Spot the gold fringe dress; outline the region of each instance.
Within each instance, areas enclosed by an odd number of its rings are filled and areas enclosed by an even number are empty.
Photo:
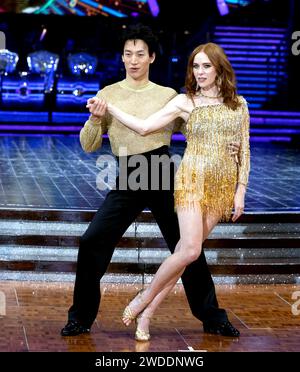
[[[236,110],[232,110],[222,103],[195,107],[192,112],[186,124],[186,136],[187,146],[181,163],[175,176],[175,208],[200,208],[203,214],[211,214],[219,216],[221,220],[225,221],[229,220],[231,215],[237,183],[248,184],[250,165],[249,132],[249,114],[247,104],[243,97],[238,97],[241,104]],[[229,153],[228,144],[233,141],[241,142],[237,160]]]

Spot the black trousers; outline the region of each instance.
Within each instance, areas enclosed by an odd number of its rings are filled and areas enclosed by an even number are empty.
[[[73,300],[73,304],[69,310],[69,320],[78,320],[84,325],[90,328],[97,315],[101,299],[100,286],[100,280],[105,273],[112,257],[115,247],[127,229],[136,218],[145,208],[150,208],[171,252],[173,252],[180,237],[177,215],[174,211],[174,203],[173,190],[162,190],[158,191],[146,190],[113,190],[108,193],[104,202],[95,215],[88,228],[80,240]],[[194,316],[202,321],[209,320],[223,321],[227,319],[226,311],[218,307],[214,284],[207,264],[203,250],[198,259],[187,267],[182,276],[182,280],[191,310]]]

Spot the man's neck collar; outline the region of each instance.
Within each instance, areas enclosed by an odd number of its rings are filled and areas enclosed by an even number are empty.
[[[136,91],[141,91],[146,90],[152,87],[155,84],[150,81],[149,80],[145,82],[145,81],[140,84],[136,83],[136,84],[131,81],[129,81],[126,79],[125,79],[120,82],[120,84],[121,86],[128,89]]]

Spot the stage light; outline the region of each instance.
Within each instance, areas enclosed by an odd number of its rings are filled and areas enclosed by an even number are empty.
[[[227,4],[233,5],[236,6],[245,6],[250,4],[251,2],[251,0],[225,0]]]
[[[152,15],[155,17],[159,14],[159,7],[156,0],[148,0],[149,7]]]
[[[149,15],[155,18],[159,13],[160,9],[157,0],[118,0],[114,1],[110,0],[79,0],[81,1],[73,0],[45,0],[44,4],[34,8],[30,8],[30,13],[41,14],[57,14],[59,15],[70,14],[82,16],[87,15],[102,15],[123,18],[131,16],[136,17],[136,13],[139,15]],[[22,10],[23,12],[27,10],[27,8]]]
[[[216,0],[217,5],[219,12],[221,16],[227,15],[229,13],[229,9],[227,4],[226,4],[225,0]]]
[[[41,42],[44,38],[47,32],[47,29],[45,28],[43,28],[42,33],[41,33],[39,41]]]

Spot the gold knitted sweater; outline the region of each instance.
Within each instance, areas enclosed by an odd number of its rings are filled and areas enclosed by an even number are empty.
[[[102,120],[95,121],[87,120],[80,133],[80,141],[83,149],[87,152],[96,151],[102,144],[102,135],[107,132],[110,140],[112,151],[116,156],[137,154],[150,151],[165,145],[170,146],[171,137],[174,127],[174,123],[171,123],[166,127],[159,131],[143,137],[128,128],[107,112]],[[130,87],[126,80],[108,86],[97,93],[97,97],[101,97],[125,112],[143,119],[158,111],[177,94],[176,91],[170,88],[161,86],[149,81],[145,86],[137,88]],[[178,125],[177,129],[180,129]]]

